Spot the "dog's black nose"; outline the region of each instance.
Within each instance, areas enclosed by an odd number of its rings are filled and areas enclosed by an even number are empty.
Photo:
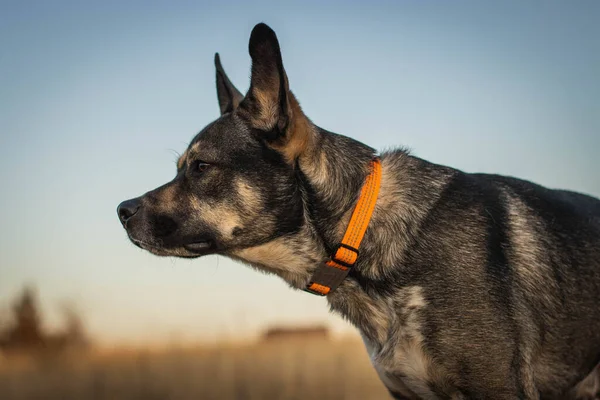
[[[132,199],[124,201],[118,205],[117,211],[120,221],[124,224],[138,211],[141,205],[141,200],[137,199]]]

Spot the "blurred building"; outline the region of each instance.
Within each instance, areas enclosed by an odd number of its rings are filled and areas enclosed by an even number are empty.
[[[263,341],[277,341],[297,339],[327,339],[329,335],[329,331],[327,327],[323,326],[315,326],[311,327],[274,327],[267,330],[263,335]]]

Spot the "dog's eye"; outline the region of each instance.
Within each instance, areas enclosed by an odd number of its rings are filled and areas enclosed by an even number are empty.
[[[193,171],[196,172],[201,173],[206,171],[210,166],[211,165],[202,161],[196,161],[194,164],[194,166]]]

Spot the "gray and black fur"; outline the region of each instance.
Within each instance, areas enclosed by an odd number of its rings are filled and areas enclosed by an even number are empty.
[[[332,310],[344,316],[360,330],[381,379],[396,399],[582,399],[597,396],[600,353],[600,200],[581,194],[545,188],[519,179],[487,174],[470,174],[422,160],[401,149],[380,154],[383,172],[380,194],[355,267],[341,286],[327,297]],[[289,88],[276,35],[268,26],[259,23],[251,33],[249,49],[252,60],[251,86],[245,97],[231,84],[216,56],[218,100],[222,116],[198,133],[178,162],[177,176],[169,183],[119,206],[118,214],[131,240],[138,246],[162,256],[196,257],[214,253],[229,256],[260,270],[277,274],[295,288],[304,288],[315,268],[326,260],[343,235],[375,151],[361,142],[317,128],[304,114]]]

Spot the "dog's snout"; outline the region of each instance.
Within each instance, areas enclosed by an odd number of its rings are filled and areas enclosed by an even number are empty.
[[[124,201],[118,205],[117,211],[120,221],[124,224],[132,217],[136,214],[139,209],[141,205],[141,200],[137,199],[132,199]]]

